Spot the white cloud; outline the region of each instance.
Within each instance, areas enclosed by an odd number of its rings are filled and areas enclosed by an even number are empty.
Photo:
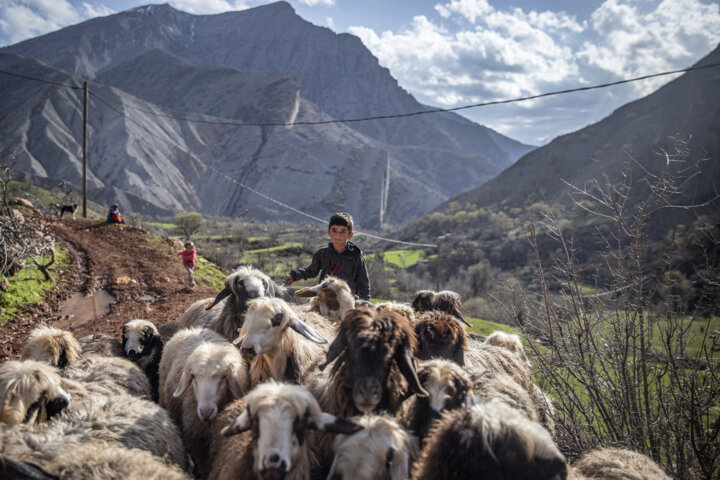
[[[3,0],[0,4],[0,31],[13,43],[47,33],[81,21],[83,17],[72,5],[65,0]]]
[[[219,0],[173,0],[169,2],[174,8],[193,14],[214,14],[223,12],[244,10],[250,7],[249,0],[237,0],[233,1]]]
[[[335,0],[297,0],[300,2],[299,3],[307,5],[311,7],[319,5],[331,6],[335,5]]]
[[[103,5],[92,5],[94,4],[83,3],[83,6],[86,18],[93,18],[102,16],[106,16],[117,13],[112,9]]]
[[[436,11],[444,18],[449,18],[454,14],[458,14],[470,22],[475,23],[478,17],[480,17],[492,11],[493,9],[486,0],[453,0],[449,3],[445,4],[439,4],[435,6]]]

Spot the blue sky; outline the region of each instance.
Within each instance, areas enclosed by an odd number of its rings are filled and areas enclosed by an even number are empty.
[[[422,103],[443,108],[534,95],[546,92],[592,85],[688,67],[713,50],[720,41],[720,0],[289,0],[299,15],[315,24],[357,35],[406,90]],[[539,145],[600,120],[622,105],[652,92],[676,76],[667,76],[614,87],[510,104],[468,109],[458,113],[520,141]],[[0,45],[7,45],[98,16],[130,9],[149,2],[130,0],[0,0]],[[171,6],[190,13],[207,14],[248,8],[270,2],[262,0],[170,0]]]

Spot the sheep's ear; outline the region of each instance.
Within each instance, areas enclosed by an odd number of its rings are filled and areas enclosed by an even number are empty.
[[[229,287],[226,286],[222,291],[218,293],[218,294],[212,303],[205,309],[206,311],[211,309],[216,305],[222,300],[230,295],[232,292]]]
[[[337,358],[347,347],[347,340],[346,342],[344,331],[341,329],[336,336],[329,348],[326,356],[326,360],[324,364],[319,365],[319,369],[322,371],[325,367]]]
[[[290,321],[289,326],[294,330],[310,340],[314,342],[319,344],[323,344],[328,343],[326,339],[319,335],[319,333],[295,316],[293,316]]]
[[[220,433],[224,436],[230,436],[239,434],[248,430],[251,428],[250,417],[246,409],[232,424],[225,427],[221,429]]]
[[[173,397],[177,398],[182,395],[184,391],[188,388],[192,380],[191,375],[188,371],[188,369],[183,369],[183,372],[179,384],[177,388],[173,393]]]
[[[321,284],[312,287],[306,288],[301,289],[295,292],[295,296],[300,297],[306,298],[309,297],[314,297],[318,295],[321,289]]]
[[[228,377],[228,385],[233,395],[236,399],[241,398],[244,394],[244,389],[236,375],[231,373]]]
[[[273,281],[268,277],[266,280],[267,282],[267,289],[268,297],[275,297],[276,293],[275,292],[275,285]]]
[[[343,434],[348,435],[365,428],[349,420],[336,417],[334,415],[324,412],[320,412],[320,418],[318,423],[311,416],[308,420],[307,427],[313,429],[323,431],[334,434]]]
[[[409,342],[404,342],[403,348],[398,348],[395,355],[395,360],[401,372],[406,379],[409,385],[409,389],[414,393],[420,397],[424,397],[428,396],[428,392],[422,387],[416,372],[414,359]]]

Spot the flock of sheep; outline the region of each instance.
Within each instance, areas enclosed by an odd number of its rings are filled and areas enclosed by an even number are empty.
[[[295,292],[277,285],[260,270],[244,266],[227,277],[224,289],[213,299],[200,300],[188,308],[180,320],[158,327],[145,320],[131,320],[123,327],[122,340],[99,334],[76,339],[70,332],[46,326],[35,329],[25,341],[20,359],[0,364],[0,478],[143,479],[207,478],[214,479],[540,479],[669,479],[648,457],[626,450],[608,448],[591,451],[570,466],[554,441],[555,416],[552,399],[535,385],[519,336],[496,332],[486,338],[466,334],[459,296],[451,292],[418,291],[411,305],[397,303],[373,304],[356,301],[343,281],[328,276],[321,284]]]

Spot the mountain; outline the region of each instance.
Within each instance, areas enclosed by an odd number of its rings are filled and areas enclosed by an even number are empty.
[[[447,113],[337,124],[305,125],[301,123],[414,112],[428,109],[407,93],[356,37],[313,25],[296,15],[290,4],[280,2],[243,11],[201,16],[191,15],[164,5],[147,6],[96,19],[0,49],[2,69],[27,75],[43,66],[42,74],[89,80],[91,95],[90,121],[93,133],[89,146],[95,163],[90,165],[95,189],[113,186],[161,208],[261,218],[298,218],[294,213],[258,196],[250,188],[296,208],[323,217],[333,210],[349,209],[364,227],[378,227],[384,223],[402,223],[429,210],[454,195],[481,185],[533,149],[455,114]],[[34,176],[78,181],[78,103],[70,103],[69,95],[39,84],[32,93],[46,99],[44,104],[7,110],[13,121],[0,127],[4,146],[27,156],[17,163]],[[0,109],[15,102],[21,82],[1,77]],[[54,94],[64,96],[65,116],[51,114]],[[31,136],[23,126],[34,124]],[[165,171],[175,172],[168,179],[162,178]],[[294,126],[267,126],[280,123]]]
[[[569,184],[582,188],[594,179],[604,184],[604,176],[618,184],[624,180],[631,180],[633,188],[626,207],[634,205],[648,193],[644,182],[664,169],[668,164],[669,159],[680,148],[690,151],[692,162],[698,162],[700,174],[690,179],[682,188],[683,196],[675,200],[681,204],[701,204],[714,198],[720,190],[720,67],[712,67],[687,72],[646,97],[623,106],[601,121],[577,131],[557,138],[548,144],[529,153],[499,175],[481,186],[457,196],[450,201],[483,207],[493,206],[507,208],[528,206],[535,202],[547,200],[551,204],[571,205]],[[701,67],[720,63],[720,46],[695,65]],[[449,201],[436,209],[440,212],[447,208]]]

